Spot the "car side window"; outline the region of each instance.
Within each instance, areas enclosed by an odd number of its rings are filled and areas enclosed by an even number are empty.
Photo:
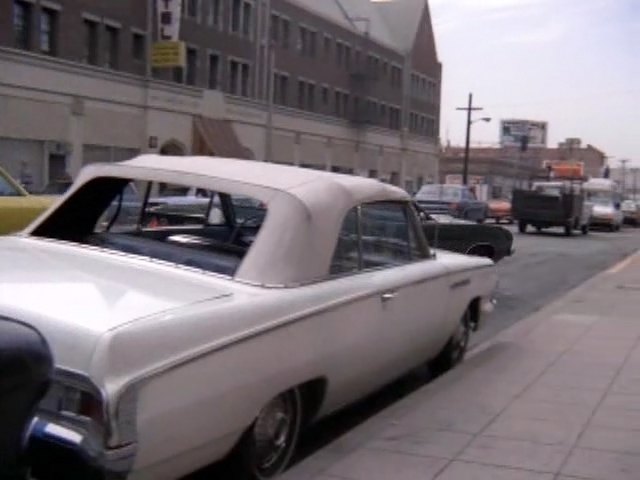
[[[405,205],[401,203],[383,202],[362,205],[361,210],[362,269],[401,265],[412,261],[412,251],[409,226]]]
[[[339,234],[330,269],[330,275],[339,275],[359,270],[360,262],[358,235],[358,215],[357,208],[353,208],[347,214],[344,220]]]

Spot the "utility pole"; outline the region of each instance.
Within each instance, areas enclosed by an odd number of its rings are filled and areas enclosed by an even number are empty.
[[[637,202],[637,177],[638,169],[637,167],[633,167],[632,169],[631,167],[633,186],[633,200]]]
[[[480,111],[484,109],[481,107],[473,107],[473,94],[469,92],[468,101],[468,107],[459,107],[455,110],[463,111],[467,111],[466,137],[464,158],[463,171],[462,181],[463,185],[468,185],[468,165],[469,161],[470,139],[471,123],[472,125],[471,115],[473,111]]]
[[[627,164],[629,160],[627,159],[622,159],[620,160],[622,171],[622,194],[624,198],[626,191],[626,164]]]

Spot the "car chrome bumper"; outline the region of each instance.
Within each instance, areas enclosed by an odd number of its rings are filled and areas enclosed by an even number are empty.
[[[610,226],[615,224],[615,220],[613,218],[607,217],[598,217],[592,216],[589,221],[590,225],[601,226]]]
[[[134,443],[116,448],[107,448],[102,442],[98,441],[88,433],[77,427],[65,425],[36,416],[33,421],[27,435],[31,442],[38,442],[65,450],[74,456],[77,460],[85,465],[105,474],[105,478],[124,478],[132,470],[138,446]]]

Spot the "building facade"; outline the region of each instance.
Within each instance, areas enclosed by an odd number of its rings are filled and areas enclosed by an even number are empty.
[[[412,190],[437,178],[441,67],[437,57],[427,0],[380,3],[362,0],[183,0],[180,36],[187,46],[185,68],[152,70],[149,65],[149,44],[156,37],[155,1],[115,2],[108,0],[17,0],[0,2],[0,163],[15,176],[30,175],[35,191],[66,172],[73,176],[87,163],[124,160],[140,152],[217,155],[269,161],[374,177]]]

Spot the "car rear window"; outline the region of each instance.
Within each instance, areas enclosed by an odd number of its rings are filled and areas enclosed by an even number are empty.
[[[461,200],[461,194],[462,190],[458,187],[454,186],[438,185],[425,185],[420,190],[416,196],[417,200],[449,201],[453,202]]]
[[[69,198],[35,231],[33,235],[64,240],[170,262],[226,275],[233,276],[250,248],[267,215],[267,207],[260,201],[246,196],[209,190],[189,185],[174,185],[114,178],[98,178],[85,184]]]

